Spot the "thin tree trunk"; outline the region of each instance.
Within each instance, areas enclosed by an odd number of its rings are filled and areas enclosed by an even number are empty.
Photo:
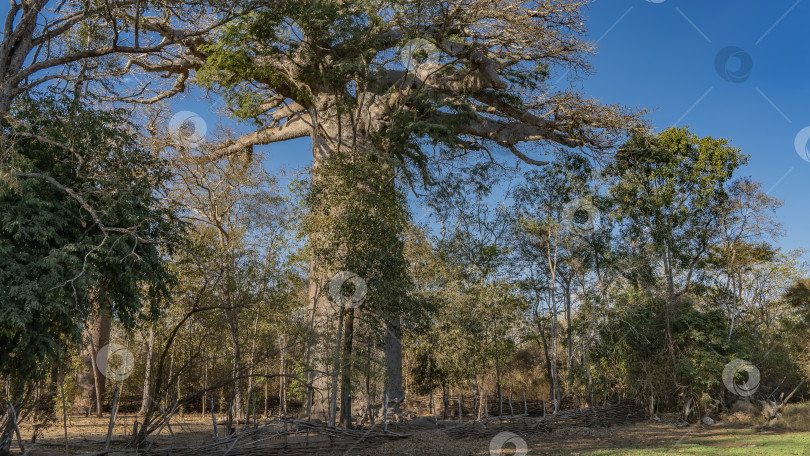
[[[106,392],[105,372],[99,371],[96,361],[98,350],[109,343],[111,327],[111,317],[109,309],[102,306],[88,329],[88,345],[84,352],[83,358],[85,369],[80,375],[78,380],[82,396],[79,402],[85,406],[87,415],[95,405],[96,416],[102,416],[102,402]]]
[[[264,417],[267,419],[269,410],[268,411],[269,403],[269,381],[268,377],[269,373],[269,365],[265,364],[265,369],[264,394]]]
[[[208,386],[208,361],[207,356],[204,360],[204,373],[203,386],[203,390],[207,390]],[[205,418],[206,397],[206,393],[203,393],[202,398],[202,417]],[[211,410],[213,413],[213,403],[212,401]],[[212,394],[210,398],[213,398]]]
[[[352,429],[352,387],[351,382],[353,370],[352,355],[354,332],[354,309],[348,309],[345,325],[342,360],[341,375],[341,416],[340,423],[348,429]]]
[[[280,346],[280,372],[281,376],[279,378],[279,390],[280,410],[281,414],[285,415],[287,411],[286,406],[286,378],[283,376],[286,372],[286,361],[285,356],[286,350],[285,343],[286,345],[285,335],[281,333],[279,342]]]
[[[233,380],[233,395],[231,407],[233,419],[238,422],[244,419],[243,398],[242,386],[240,381],[236,380],[241,375],[241,348],[238,331],[239,330],[238,319],[235,309],[229,309],[227,313],[232,349],[232,353],[233,359],[232,363],[231,374]]]
[[[574,388],[573,381],[574,381],[573,374],[573,362],[574,358],[573,347],[572,329],[571,308],[572,304],[571,299],[571,282],[568,277],[564,279],[565,293],[564,297],[567,340],[567,366],[568,370],[567,374],[568,380],[568,388]]]
[[[339,375],[340,371],[341,347],[341,343],[343,335],[344,313],[341,308],[339,314],[337,328],[337,334],[335,340],[335,347],[332,371],[332,382],[330,394],[329,421],[329,425],[333,427],[335,426],[336,411],[337,404]]]
[[[557,351],[558,329],[558,324],[556,300],[553,287],[550,291],[550,298],[549,303],[550,307],[549,312],[551,316],[550,346],[551,379],[553,386],[553,394],[552,399],[554,403],[554,414],[559,411],[561,395],[559,388],[557,365]],[[553,277],[554,275],[552,272],[552,279],[551,283],[554,283]]]
[[[256,312],[256,316],[254,322],[254,328],[253,335],[251,343],[250,365],[248,381],[248,388],[246,396],[246,401],[252,397],[254,386],[254,379],[253,377],[255,365],[256,343],[256,338],[258,326],[259,312]],[[247,411],[247,415],[250,415],[249,403],[245,408]]]
[[[146,346],[146,355],[144,376],[143,391],[141,402],[141,406],[138,414],[143,415],[147,413],[149,404],[151,381],[151,372],[153,359],[154,341],[154,328],[150,326]]]
[[[542,322],[538,317],[537,320],[537,326],[539,331],[543,346],[546,362],[547,373],[549,381],[549,394],[551,398],[556,397],[554,387],[552,370],[551,361],[549,353],[548,345],[546,341],[545,333]]]

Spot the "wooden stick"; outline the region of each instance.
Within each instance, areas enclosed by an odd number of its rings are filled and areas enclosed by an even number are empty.
[[[163,417],[165,426],[167,427],[173,439],[175,438],[175,436],[171,427],[170,422],[170,417],[167,417],[167,415],[163,407],[159,404],[158,405],[159,407]],[[161,433],[159,429],[158,434]],[[160,427],[161,431],[163,426]]]
[[[775,418],[778,413],[787,403],[798,390],[805,382],[804,378],[785,399],[776,407],[774,409],[772,416],[772,418]]]
[[[116,408],[118,403],[120,393],[120,389],[116,386],[114,393],[114,397],[113,404],[111,408],[110,419],[108,431],[106,438],[105,449],[109,449],[111,442],[111,437],[114,426],[116,412]]]
[[[805,382],[807,380],[803,379],[794,389],[782,402],[777,411],[784,407],[787,403]]]

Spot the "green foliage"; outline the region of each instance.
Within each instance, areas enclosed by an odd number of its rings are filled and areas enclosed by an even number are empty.
[[[598,383],[611,387],[622,385],[629,397],[648,397],[653,394],[662,409],[674,409],[691,397],[697,402],[704,396],[719,397],[723,393],[722,376],[724,365],[734,357],[731,348],[726,340],[728,324],[722,312],[711,310],[700,310],[687,305],[673,323],[677,357],[674,364],[669,361],[664,333],[665,327],[661,301],[639,294],[630,292],[618,297],[614,308],[604,313],[604,323],[597,326],[597,339],[591,354]],[[675,380],[681,388],[673,388]]]
[[[328,162],[315,168],[306,201],[309,212],[301,228],[309,234],[310,253],[323,261],[324,270],[335,272],[345,270],[357,274],[367,282],[368,290],[363,308],[385,318],[407,314],[412,307],[408,297],[411,286],[403,253],[404,242],[400,235],[405,232],[409,219],[403,192],[398,188],[392,168],[381,173],[381,158],[359,154],[338,153],[332,156]]]
[[[297,380],[292,380],[288,387],[287,394],[290,399],[304,403],[308,400],[310,389],[306,387],[307,386]],[[300,379],[306,379],[306,373],[312,368],[306,365],[302,360],[297,360],[293,366],[292,375]]]
[[[343,2],[327,1],[312,3],[293,1],[281,1],[269,6],[261,6],[250,11],[241,18],[228,24],[217,40],[203,46],[203,50],[209,54],[206,64],[199,73],[201,83],[222,89],[226,97],[237,109],[237,115],[247,115],[255,111],[257,99],[245,97],[244,85],[258,81],[305,104],[311,101],[311,93],[302,88],[306,85],[323,87],[332,93],[340,93],[345,89],[346,83],[365,71],[363,51],[370,49],[369,42],[376,39],[369,29],[374,18],[368,16],[368,11],[357,6],[362,2]],[[330,59],[331,63],[325,64],[321,50],[313,49],[310,43],[299,40],[295,35],[306,29],[315,41],[324,45],[324,49],[339,43],[340,51],[337,59]],[[291,78],[289,72],[280,71],[273,58],[283,55],[291,56],[300,55],[296,60],[306,65],[300,72],[302,79]]]
[[[617,204],[616,216],[625,222],[625,235],[630,238],[650,239],[656,254],[663,256],[663,251],[667,249],[677,267],[686,268],[700,256],[718,227],[710,222],[717,219],[721,206],[727,198],[725,185],[731,178],[734,171],[747,162],[747,157],[736,148],[729,146],[727,139],[701,138],[684,128],[670,128],[654,136],[636,135],[620,149],[615,161],[608,168],[605,174],[616,181],[609,191]]]
[[[13,128],[18,134],[7,152],[0,188],[0,299],[4,306],[0,317],[0,372],[20,381],[37,378],[63,355],[67,344],[79,341],[87,317],[102,307],[113,306],[115,317],[128,327],[134,326],[138,313],[155,314],[161,299],[165,298],[172,279],[163,262],[159,241],[177,241],[183,229],[174,217],[174,212],[157,197],[169,176],[167,165],[142,148],[130,131],[123,111],[102,111],[54,97],[30,97],[19,104],[13,114]],[[78,200],[42,177],[52,178],[71,191],[97,213],[99,220],[95,220]],[[103,232],[97,222],[120,231]],[[14,135],[8,125],[4,134]]]

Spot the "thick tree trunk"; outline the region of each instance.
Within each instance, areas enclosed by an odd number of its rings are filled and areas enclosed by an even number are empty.
[[[333,354],[342,352],[335,344],[336,325],[338,321],[336,306],[328,300],[328,276],[336,272],[323,263],[323,259],[312,257],[310,265],[310,280],[309,289],[310,309],[309,322],[312,335],[305,360],[310,367],[307,377],[315,389],[312,407],[313,417],[324,419],[330,416],[330,392],[334,391],[330,381],[338,373],[332,372]],[[335,100],[324,98],[315,101],[315,106],[310,112],[313,124],[313,183],[319,181],[318,170],[339,152],[366,152],[370,155],[385,156],[384,152],[376,150],[369,138],[368,117],[376,118],[373,113],[358,116],[338,115],[335,111]],[[372,356],[377,359],[383,358],[386,369],[383,390],[388,386],[390,401],[398,404],[405,398],[402,383],[402,355],[400,322],[398,317],[385,323],[384,347],[375,347]],[[310,233],[311,238],[317,242],[319,236],[327,237],[329,227],[325,227],[322,233]],[[330,213],[341,211],[337,204],[330,207]],[[354,332],[367,330],[363,328],[354,327]],[[353,334],[346,334],[346,339],[352,339]],[[341,401],[341,409],[347,408]],[[345,413],[351,413],[350,407]]]
[[[399,318],[394,318],[388,325],[388,330],[386,334],[385,356],[386,374],[386,383],[389,393],[389,402],[396,402],[395,411],[399,411],[399,406],[405,398],[405,394],[403,386],[402,365],[401,323]]]

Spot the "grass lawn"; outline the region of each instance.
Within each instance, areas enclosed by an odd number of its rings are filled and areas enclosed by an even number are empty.
[[[610,456],[626,455],[637,456],[648,456],[664,454],[697,455],[803,455],[810,456],[810,432],[758,432],[753,429],[738,429],[720,428],[715,432],[696,437],[686,437],[673,442],[666,442],[658,446],[649,442],[638,442],[638,446],[630,441],[625,448],[606,449],[580,453],[567,453],[572,455],[579,454]]]

